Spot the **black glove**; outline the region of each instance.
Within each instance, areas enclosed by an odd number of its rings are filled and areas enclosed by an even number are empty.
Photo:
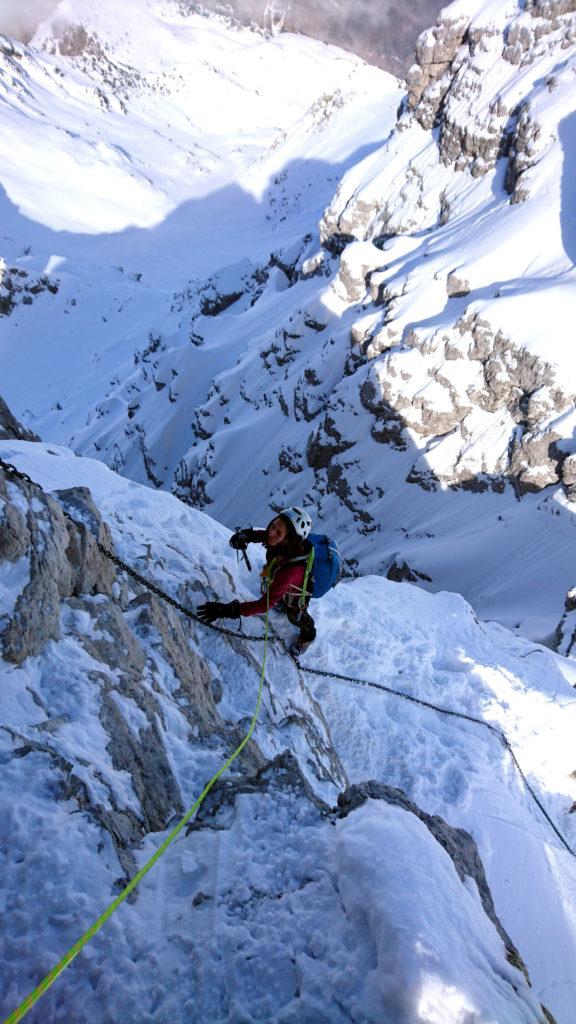
[[[209,601],[201,605],[197,609],[197,615],[201,622],[208,625],[220,618],[227,618],[236,619],[240,618],[239,603],[237,599],[229,603],[223,603],[216,601]]]
[[[230,537],[229,543],[232,548],[236,550],[245,550],[251,539],[252,529],[239,529]]]

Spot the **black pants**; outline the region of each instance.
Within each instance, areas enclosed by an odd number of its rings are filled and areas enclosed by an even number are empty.
[[[297,603],[293,604],[289,604],[285,602],[284,606],[286,611],[287,617],[290,623],[299,627],[301,639],[307,642],[312,642],[316,636],[316,630],[314,621],[306,607],[301,609]]]

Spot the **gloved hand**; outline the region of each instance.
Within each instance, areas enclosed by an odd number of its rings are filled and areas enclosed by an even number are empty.
[[[197,615],[201,622],[208,625],[220,618],[227,618],[236,619],[240,618],[239,603],[237,599],[229,603],[223,603],[216,601],[209,601],[201,605],[197,609]]]
[[[229,543],[232,548],[236,550],[245,550],[245,549],[250,541],[250,535],[252,531],[248,529],[239,529],[230,537]]]

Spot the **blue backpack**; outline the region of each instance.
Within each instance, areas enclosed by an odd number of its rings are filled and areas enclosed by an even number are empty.
[[[325,595],[337,582],[341,567],[341,558],[337,544],[325,535],[310,533],[307,538],[312,546],[312,550],[308,556],[303,586],[303,600],[308,590],[313,598],[319,598]],[[311,577],[311,587],[308,585]]]

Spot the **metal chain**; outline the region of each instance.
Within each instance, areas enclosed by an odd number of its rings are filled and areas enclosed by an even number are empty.
[[[412,703],[435,711],[443,715],[471,722],[487,729],[498,738],[508,752],[528,792],[562,844],[571,855],[576,858],[576,854],[549,815],[524,774],[506,734],[499,728],[484,720],[452,709],[446,708],[379,683],[333,672],[309,667],[301,664],[297,656],[293,655],[284,640],[276,635],[271,638],[280,645],[298,669],[309,674],[374,688]],[[151,581],[145,578],[97,540],[97,545],[102,554],[139,583],[191,619],[205,627],[226,636],[254,641],[264,641],[266,636],[256,636],[203,622],[194,612],[166,593]],[[41,490],[41,486],[28,475],[0,458],[0,466],[8,476],[18,478]],[[76,526],[77,522],[63,509],[64,515]]]
[[[498,738],[508,752],[528,792],[562,844],[571,855],[576,858],[576,854],[551,818],[533,789],[520,765],[508,738],[502,730],[486,721],[467,714],[443,707],[375,682],[318,669],[301,666],[297,658],[292,658],[299,668],[308,673],[366,686],[377,689],[401,698],[412,703],[431,709],[443,715],[465,720],[482,726],[487,729]]]
[[[238,630],[233,630],[223,627],[205,623],[190,609],[162,590],[154,583],[144,577],[95,538],[97,546],[101,553],[141,585],[152,592],[191,619],[212,630],[227,636],[249,640],[264,641],[265,635],[251,635]],[[42,487],[27,474],[0,458],[0,467],[8,476],[20,479],[42,491]],[[64,515],[76,528],[79,524],[66,510],[62,509]],[[288,650],[285,643],[279,636],[273,638]]]

